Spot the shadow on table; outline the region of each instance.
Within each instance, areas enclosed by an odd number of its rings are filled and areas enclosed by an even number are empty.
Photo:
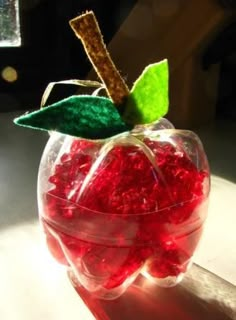
[[[80,296],[93,314],[97,320],[128,320],[132,319],[139,320],[151,320],[155,319],[166,320],[195,320],[199,319],[216,320],[221,320],[236,319],[236,292],[235,287],[198,266],[194,265],[186,277],[181,284],[173,288],[166,289],[158,287],[153,283],[140,276],[136,280],[134,284],[119,298],[115,300],[102,300],[92,297],[83,287],[79,286],[72,280],[72,283]]]
[[[38,169],[43,150],[48,139],[48,133],[17,127],[12,120],[23,112],[0,113],[0,230],[19,224],[36,219],[38,215],[37,202],[37,177]]]

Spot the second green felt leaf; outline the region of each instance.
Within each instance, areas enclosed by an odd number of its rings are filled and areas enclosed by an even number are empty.
[[[168,97],[168,64],[166,59],[158,63],[152,64],[146,67],[143,72],[134,84],[126,103],[125,111],[122,118],[126,123],[133,124],[144,124],[151,123],[157,120],[165,115],[168,111],[169,98]]]

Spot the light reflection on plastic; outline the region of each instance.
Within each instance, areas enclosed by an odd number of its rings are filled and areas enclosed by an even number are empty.
[[[19,15],[19,0],[0,0],[0,47],[16,47],[21,46],[20,22]]]

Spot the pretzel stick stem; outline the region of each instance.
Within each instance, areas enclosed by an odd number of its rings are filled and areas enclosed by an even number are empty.
[[[105,84],[108,95],[117,106],[122,105],[126,98],[129,94],[129,90],[127,86],[115,66],[105,46],[101,32],[96,19],[93,12],[89,11],[84,14],[77,17],[69,21],[71,27],[77,36],[81,41],[88,56],[94,68],[102,82]]]

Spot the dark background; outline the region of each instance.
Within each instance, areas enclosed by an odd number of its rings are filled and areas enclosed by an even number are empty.
[[[114,1],[98,0],[20,0],[21,31],[23,44],[18,48],[0,48],[0,72],[7,66],[12,66],[17,71],[18,77],[17,81],[10,83],[0,77],[0,112],[4,112],[22,109],[33,109],[37,108],[44,89],[49,82],[73,78],[84,79],[91,67],[80,42],[75,36],[68,24],[69,20],[89,9],[94,11],[101,27],[105,42],[108,43],[137,1],[133,0],[118,0]],[[217,116],[236,117],[236,81],[235,77],[236,71],[236,22],[224,29],[209,46],[202,56],[202,68],[206,69],[212,64],[221,62],[221,70],[217,106]],[[74,86],[59,86],[54,92],[54,97],[60,98],[75,91]],[[218,0],[219,5],[223,6],[227,10],[236,10],[236,0]]]
[[[136,2],[136,0],[118,0],[114,1],[100,0],[20,0],[20,18],[21,24],[22,46],[18,47],[0,48],[0,72],[7,66],[11,66],[17,71],[18,77],[17,81],[10,83],[0,77],[0,112],[10,111],[20,109],[37,108],[44,89],[49,82],[68,79],[84,79],[91,67],[80,42],[75,36],[69,25],[68,21],[78,15],[89,9],[94,11],[96,15],[106,43],[108,43]],[[71,86],[61,86],[55,89],[54,95],[58,97],[75,91],[75,87]]]

